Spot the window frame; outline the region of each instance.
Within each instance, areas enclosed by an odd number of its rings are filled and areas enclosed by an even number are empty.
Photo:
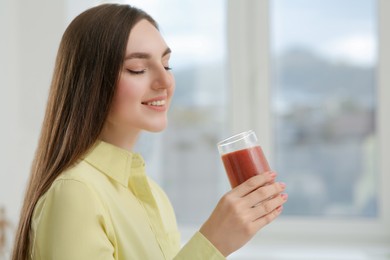
[[[244,1],[234,0],[228,0],[227,8],[228,38],[228,56],[229,64],[228,71],[230,86],[230,100],[231,128],[234,133],[253,128],[256,131],[264,150],[272,165],[272,119],[270,107],[271,80],[270,75],[270,4],[270,0],[248,0]],[[390,242],[390,191],[385,184],[390,183],[390,160],[386,160],[385,155],[390,154],[390,117],[386,115],[386,111],[390,111],[390,88],[386,88],[390,83],[390,74],[385,72],[390,68],[390,49],[385,47],[390,45],[390,31],[385,29],[386,24],[390,24],[390,2],[385,0],[377,0],[378,24],[378,68],[377,79],[378,83],[376,97],[378,102],[377,113],[377,126],[379,157],[378,163],[380,183],[379,207],[379,217],[374,219],[321,219],[313,217],[298,217],[282,216],[272,225],[263,230],[256,240],[266,237],[268,241],[274,239],[278,241],[282,239],[291,242],[306,241],[324,241],[336,243],[343,242],[357,243],[362,242],[383,243],[387,246]]]

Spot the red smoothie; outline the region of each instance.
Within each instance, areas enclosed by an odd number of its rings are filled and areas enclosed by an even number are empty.
[[[260,146],[255,146],[246,149],[240,150],[225,154],[222,156],[222,160],[229,179],[230,183],[233,188],[250,178],[258,174],[260,174],[271,170],[268,163]]]

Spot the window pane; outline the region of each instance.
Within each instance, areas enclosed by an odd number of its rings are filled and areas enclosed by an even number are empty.
[[[285,206],[284,215],[346,217],[376,217],[378,213],[378,179],[375,119],[376,115],[376,102],[377,26],[376,1],[372,0],[271,0],[272,42],[272,106],[274,122],[274,151],[275,165],[280,177],[288,183],[289,202]]]
[[[152,15],[158,22],[165,40],[172,50],[170,65],[176,78],[176,90],[169,116],[168,128],[162,134],[144,134],[141,138],[138,148],[144,156],[147,163],[147,172],[163,187],[173,204],[179,224],[184,225],[198,225],[204,222],[215,206],[223,191],[228,185],[217,150],[216,143],[226,136],[227,123],[226,114],[227,83],[226,79],[225,18],[225,1],[221,0],[215,1],[202,0],[198,1],[182,0],[150,1],[141,0],[128,2],[133,5],[143,9]]]

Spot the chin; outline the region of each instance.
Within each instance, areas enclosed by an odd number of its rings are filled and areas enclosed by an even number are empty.
[[[165,128],[161,128],[163,129],[149,129],[147,130],[148,132],[157,133],[161,132],[165,130]]]
[[[156,126],[152,126],[145,129],[146,130],[150,132],[156,133],[161,132],[166,129],[167,124],[165,124],[167,123]]]

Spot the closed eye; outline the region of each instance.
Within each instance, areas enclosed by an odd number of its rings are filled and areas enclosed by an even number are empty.
[[[133,70],[127,69],[128,72],[135,75],[139,75],[145,73],[146,70]]]

